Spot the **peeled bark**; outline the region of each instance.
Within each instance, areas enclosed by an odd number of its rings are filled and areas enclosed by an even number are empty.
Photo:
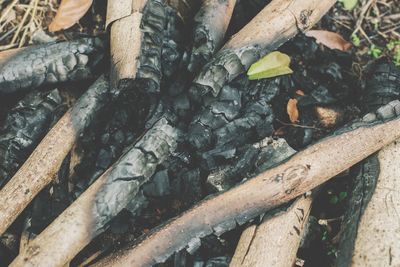
[[[170,156],[177,147],[178,131],[168,124],[167,120],[161,119],[110,168],[100,177],[67,209],[48,227],[30,243],[24,251],[20,253],[10,266],[63,266],[71,261],[74,256],[106,227],[108,222],[130,203],[131,199],[138,193],[140,188],[154,173],[158,165]]]
[[[106,26],[110,28],[111,70],[110,78],[111,80],[111,87],[117,95],[121,89],[131,88],[136,83],[141,82],[140,88],[146,92],[157,92],[160,90],[161,74],[161,55],[162,51],[164,30],[166,22],[166,17],[165,4],[160,0],[110,0],[108,2]]]
[[[11,178],[27,158],[46,133],[52,124],[59,116],[61,112],[62,99],[57,89],[47,93],[41,92],[33,92],[24,98],[10,111],[5,120],[4,125],[0,131],[0,188]]]
[[[2,234],[32,200],[45,186],[51,182],[66,156],[80,135],[93,119],[98,111],[105,105],[108,99],[108,83],[103,75],[97,80],[77,102],[55,125],[47,134],[36,148],[28,159],[0,192],[0,234]]]
[[[230,267],[248,266],[249,267],[261,267],[268,266],[281,267],[294,266],[296,260],[296,256],[311,209],[312,199],[312,195],[307,196],[303,196],[298,199],[286,210],[280,210],[264,216],[263,221],[260,225],[253,225],[247,228],[242,234],[234,255],[230,263]]]
[[[380,149],[394,140],[400,137],[400,133],[397,130],[400,125],[399,112],[395,115],[386,113],[384,117],[379,114],[371,113],[365,116],[362,121],[355,122],[334,135],[298,153],[285,163],[262,173],[254,178],[226,192],[205,200],[168,223],[162,227],[158,228],[135,245],[130,246],[100,261],[96,266],[148,266],[165,260],[172,254],[186,247],[190,248],[193,244],[198,243],[201,238],[215,232],[222,233],[242,224],[267,210],[284,203],[314,188]],[[393,111],[400,110],[400,101],[390,104]]]
[[[268,5],[249,23],[240,31],[232,37],[214,57],[212,61],[205,65],[195,79],[190,91],[193,99],[199,102],[207,93],[217,97],[223,86],[244,72],[256,61],[269,52],[275,49],[298,33],[306,31],[312,27],[329,9],[337,1],[333,0],[274,0]]]
[[[202,6],[194,19],[193,47],[188,69],[192,72],[197,72],[199,68],[209,61],[215,52],[222,46],[226,31],[229,25],[230,21],[236,1],[237,0],[203,0]]]
[[[4,61],[2,60],[0,67],[0,93],[12,93],[30,88],[34,88],[48,84],[70,81],[75,81],[94,77],[94,69],[96,65],[103,57],[103,44],[101,40],[97,38],[82,38],[77,40],[65,42],[53,43],[29,47],[25,48],[10,56]]]

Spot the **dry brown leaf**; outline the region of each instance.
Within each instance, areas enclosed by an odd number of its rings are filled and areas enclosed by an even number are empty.
[[[344,39],[342,36],[336,33],[328,31],[322,30],[311,30],[306,33],[306,36],[315,38],[317,42],[322,44],[331,49],[337,49],[342,51],[346,51],[350,49],[352,46],[352,44]]]
[[[305,96],[305,93],[301,90],[296,90],[296,92],[295,93],[300,96]]]
[[[289,99],[288,103],[287,104],[287,113],[291,122],[294,123],[298,122],[299,114],[299,112],[297,106],[297,99]]]
[[[53,20],[49,26],[49,32],[53,32],[68,28],[72,26],[80,20],[86,13],[92,4],[93,0],[62,0],[56,15]]]

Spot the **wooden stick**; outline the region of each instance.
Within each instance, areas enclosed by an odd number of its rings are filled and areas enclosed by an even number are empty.
[[[396,118],[383,123],[380,119],[390,119],[374,113],[367,114],[362,121],[355,123],[351,126],[293,156],[289,161],[265,172],[226,192],[201,202],[197,205],[147,236],[140,242],[102,260],[95,266],[149,266],[165,260],[173,253],[182,249],[215,231],[220,233],[221,229],[229,230],[235,227],[237,223],[241,224],[270,209],[286,202],[316,187],[400,137],[400,111],[400,100],[395,103],[389,103],[396,112]]]
[[[194,85],[191,89],[192,99],[197,99],[209,93],[216,96],[224,85],[246,71],[250,65],[269,52],[277,48],[282,44],[296,35],[297,33],[306,31],[312,27],[332,6],[337,0],[273,0],[270,4],[265,7],[255,18],[229,40],[221,50],[216,55],[213,60],[204,66],[194,81]]]
[[[259,267],[270,266],[279,267],[294,266],[296,256],[311,209],[312,199],[312,195],[306,197],[302,196],[297,200],[285,211],[281,211],[277,214],[266,215],[260,225],[253,225],[247,228],[242,234],[234,255],[230,263],[230,267]]]
[[[145,91],[156,92],[160,90],[161,70],[161,53],[164,27],[166,22],[165,14],[165,6],[162,1],[158,0],[108,0],[106,27],[110,27],[111,70],[110,76],[111,82],[111,87],[117,93],[122,89],[133,87],[133,82],[139,78],[144,78],[148,83],[144,89]]]
[[[4,232],[17,217],[32,200],[46,185],[50,183],[58,170],[62,162],[79,136],[92,120],[98,110],[104,106],[108,98],[108,83],[105,77],[101,76],[77,102],[75,106],[68,111],[47,134],[24,164],[0,192],[0,235]]]
[[[10,266],[63,266],[71,261],[73,257],[95,237],[105,229],[106,224],[124,208],[125,208],[136,195],[143,184],[149,180],[156,170],[157,166],[172,154],[177,147],[178,130],[172,127],[165,118],[160,120],[111,167],[101,176],[68,208],[48,227],[32,241],[28,245],[26,249],[14,260]]]
[[[193,48],[188,68],[191,72],[195,72],[206,63],[208,62],[216,51],[221,48],[228,27],[231,19],[236,0],[229,0],[225,1],[215,0],[203,0],[202,6],[194,19]]]
[[[349,205],[349,209],[346,213],[343,224],[344,228],[342,237],[340,242],[337,262],[338,266],[400,266],[400,237],[399,226],[400,220],[399,216],[400,198],[400,139],[389,145],[367,160],[361,166],[360,173],[356,179],[356,185],[352,193]]]

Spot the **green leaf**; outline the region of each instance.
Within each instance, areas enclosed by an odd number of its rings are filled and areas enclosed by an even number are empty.
[[[278,51],[275,51],[270,53],[255,63],[251,65],[247,73],[249,80],[253,80],[266,78],[270,78],[282,75],[294,73],[289,67],[290,63],[290,57],[287,55]]]
[[[354,9],[357,5],[358,4],[358,0],[338,0],[343,4],[343,8],[348,11],[350,11]]]

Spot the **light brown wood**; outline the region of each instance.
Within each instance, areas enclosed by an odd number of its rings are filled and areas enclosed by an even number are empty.
[[[100,108],[106,103],[105,99],[105,95],[108,90],[108,82],[103,75],[92,86],[80,99],[74,107],[67,111],[65,115],[57,122],[18,171],[0,192],[0,235],[4,232],[39,192],[52,181],[60,167],[62,162],[85,127],[89,124],[91,119]],[[88,102],[88,98],[93,100]]]
[[[212,233],[216,227],[229,223],[235,225],[235,222],[241,223],[309,191],[350,167],[400,137],[400,117],[388,122],[368,127],[363,127],[328,138],[298,153],[285,163],[269,170],[226,192],[205,200],[147,236],[140,243],[127,248],[107,257],[95,266],[149,266],[166,259],[176,251],[181,250],[194,239],[197,239]]]
[[[134,199],[142,184],[146,182],[154,173],[158,164],[170,156],[175,149],[177,144],[176,140],[178,135],[177,130],[170,126],[165,119],[161,119],[140,139],[123,154],[120,159],[103,174],[75,201],[41,233],[33,240],[27,246],[9,266],[54,267],[63,266],[69,262],[95,237],[105,229],[105,225]],[[148,157],[147,153],[153,153],[154,158]]]
[[[267,266],[284,267],[293,266],[296,260],[296,256],[311,209],[312,199],[311,195],[307,197],[302,196],[291,205],[288,210],[280,212],[277,214],[267,215],[263,218],[263,222],[259,225],[253,225],[247,228],[242,234],[229,267],[263,267]]]
[[[379,161],[379,174],[376,188],[359,222],[356,240],[352,257],[351,266],[369,267],[382,266],[400,266],[400,139],[391,144],[379,152],[377,156]]]
[[[121,81],[137,78],[136,77],[139,61],[140,47],[141,49],[142,34],[140,29],[140,25],[142,18],[142,12],[147,0],[125,0],[121,1],[117,0],[112,0],[108,2],[106,27],[110,28],[111,67],[110,80],[112,88],[117,88]]]
[[[237,48],[249,46],[261,46],[259,47],[272,46],[277,47],[291,38],[300,31],[304,32],[308,30],[332,7],[336,0],[309,0],[305,1],[283,0],[274,0],[269,4],[248,24],[230,39],[223,48]]]

